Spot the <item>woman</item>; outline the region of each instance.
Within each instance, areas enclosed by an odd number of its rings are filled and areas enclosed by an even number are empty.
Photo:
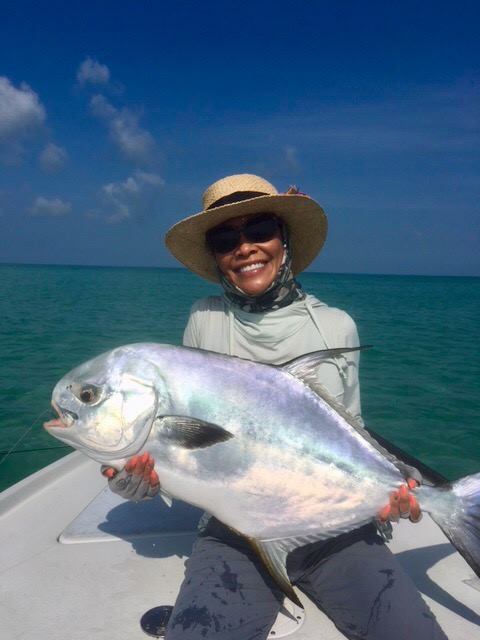
[[[310,351],[359,345],[355,322],[344,312],[330,307],[304,292],[294,277],[308,266],[321,249],[326,236],[327,224],[324,212],[316,202],[293,189],[280,195],[270,183],[254,175],[238,175],[225,178],[209,186],[203,197],[204,211],[179,222],[167,233],[166,242],[172,253],[188,268],[208,280],[221,282],[224,296],[202,299],[193,306],[184,336],[184,344],[273,364],[285,362]],[[287,558],[290,580],[310,597],[328,615],[347,638],[437,639],[446,638],[409,578],[403,572],[372,524],[339,537],[298,548]],[[186,568],[186,575],[168,626],[167,640],[212,638],[241,640],[266,638],[279,610],[283,595],[249,545],[214,518],[206,517]],[[318,380],[362,425],[358,379],[358,351],[343,357],[329,359],[317,368]],[[112,469],[106,470],[112,489],[135,500],[157,493],[159,485],[152,458],[148,454],[131,460],[116,478]],[[405,486],[381,512],[383,521],[409,515],[413,521],[420,517],[418,505]]]

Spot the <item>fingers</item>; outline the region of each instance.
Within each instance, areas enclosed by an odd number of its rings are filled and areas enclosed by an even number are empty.
[[[410,511],[409,489],[407,485],[402,485],[398,491],[398,498],[397,502],[398,508],[398,513],[399,517],[405,518],[409,517]]]
[[[414,494],[409,492],[408,496],[409,502],[409,513],[408,517],[412,523],[417,523],[422,519],[423,515],[419,504]],[[410,490],[416,489],[420,485],[414,478],[410,478],[406,481]]]
[[[156,495],[160,489],[160,484],[158,475],[154,469],[155,462],[152,456],[146,451],[144,454],[130,458],[120,472],[108,467],[102,467],[102,472],[105,477],[109,478],[109,487],[115,493],[126,499],[138,501]]]
[[[411,491],[419,485],[414,479],[409,479],[406,484],[400,486],[399,490],[391,492],[389,500],[389,504],[384,507],[378,512],[377,517],[381,522],[391,521],[392,522],[398,522],[400,518],[408,518],[414,523],[419,521],[422,516],[421,510],[417,500]]]
[[[150,498],[153,497],[159,493],[160,488],[160,484],[158,483],[155,485],[148,485],[146,492],[146,497]]]
[[[392,522],[398,522],[400,517],[399,498],[398,491],[395,491],[390,494],[388,520]]]
[[[417,500],[414,495],[410,495],[409,499],[410,501],[410,513],[409,518],[411,522],[415,523],[420,521],[423,515]]]
[[[159,479],[158,475],[154,469],[154,464],[155,464],[154,460],[152,456],[147,453],[147,460],[144,467],[143,476],[143,480],[150,484],[151,488],[159,484]]]
[[[117,474],[117,470],[112,467],[102,466],[101,468],[101,472],[103,476],[109,479],[113,478]]]
[[[150,475],[149,482],[151,487],[159,489],[160,485],[159,477],[155,470],[153,470]]]
[[[124,468],[129,473],[133,473],[136,468],[139,461],[140,456],[134,456],[128,460]]]
[[[378,519],[382,522],[385,522],[390,519],[389,516],[390,516],[390,512],[391,510],[390,505],[387,505],[379,511],[377,515]]]
[[[158,476],[154,470],[154,466],[155,462],[153,457],[147,452],[139,456],[134,456],[128,460],[124,468],[128,472],[137,476],[141,476],[150,483],[151,487],[159,483]]]

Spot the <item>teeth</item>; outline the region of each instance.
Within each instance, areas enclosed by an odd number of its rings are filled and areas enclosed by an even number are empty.
[[[244,272],[252,271],[256,269],[263,268],[263,263],[252,263],[254,264],[247,265],[241,268],[240,271],[241,273]]]

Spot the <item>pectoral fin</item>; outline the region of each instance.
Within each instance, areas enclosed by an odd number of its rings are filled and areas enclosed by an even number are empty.
[[[231,433],[217,425],[186,416],[163,416],[156,419],[159,432],[162,438],[171,444],[188,449],[195,449],[208,447],[218,443],[224,442],[233,437]]]

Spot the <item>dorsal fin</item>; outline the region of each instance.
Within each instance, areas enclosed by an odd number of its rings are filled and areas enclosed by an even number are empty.
[[[385,448],[381,446],[367,430],[347,411],[343,405],[336,401],[318,381],[315,374],[315,370],[311,369],[305,376],[299,379],[331,407],[356,431],[370,444],[378,451],[395,465],[398,461],[395,455],[393,455]]]
[[[370,348],[370,345],[364,347],[342,348],[323,350],[309,353],[294,359],[281,366],[282,369],[294,376],[300,380],[331,407],[356,431],[371,445],[398,468],[398,459],[377,441],[341,404],[334,399],[317,379],[316,369],[319,364],[329,358],[364,349]]]
[[[329,394],[317,379],[316,368],[320,363],[331,357],[336,357],[348,352],[370,348],[371,344],[363,347],[333,349],[317,351],[301,356],[281,365],[284,370],[298,378],[315,393],[319,396],[344,418],[348,424],[361,434],[361,436],[398,468],[404,476],[406,471],[404,465],[411,466],[417,469],[425,480],[435,486],[441,486],[449,483],[447,478],[413,456],[387,440],[370,428],[359,424],[351,414]]]
[[[347,353],[368,349],[372,345],[364,345],[366,346],[333,348],[333,349],[320,350],[305,354],[280,365],[281,368],[302,381],[316,393],[316,386],[319,386],[324,394],[325,392],[324,388],[318,383],[316,371],[317,367],[328,359],[337,357]]]
[[[371,344],[359,347],[340,347],[336,349],[322,349],[319,351],[313,351],[304,355],[284,363],[279,367],[287,371],[310,387],[313,382],[312,378],[317,378],[317,366],[330,358],[337,358],[345,353],[350,353],[353,351],[361,351],[365,349],[371,349]]]

